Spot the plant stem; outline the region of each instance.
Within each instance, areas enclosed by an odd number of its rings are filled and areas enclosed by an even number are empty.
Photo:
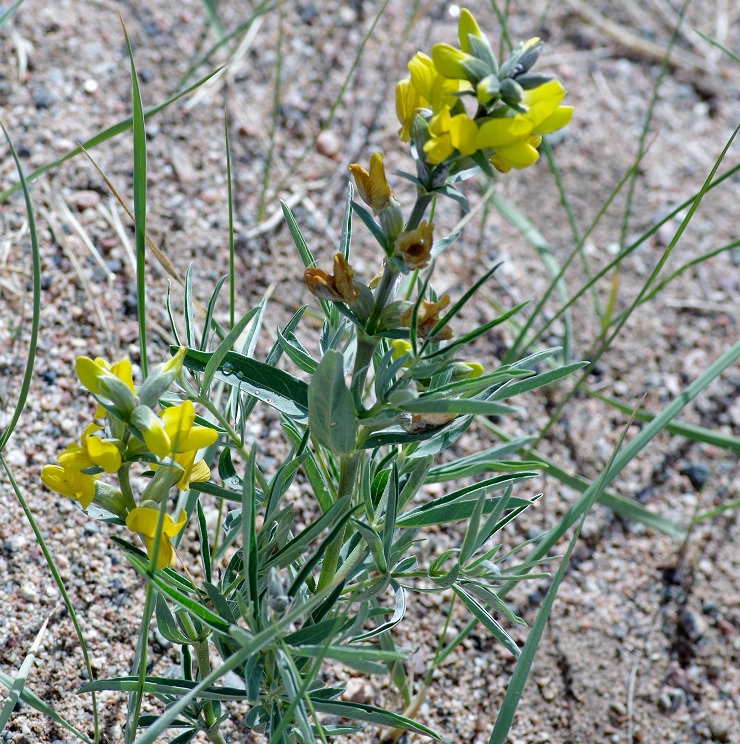
[[[340,477],[337,495],[337,500],[353,493],[363,451],[359,450],[348,456],[342,457],[340,465]],[[317,591],[321,591],[334,581],[341,550],[344,541],[341,535],[327,548],[322,565]],[[353,505],[349,504],[348,509]],[[338,518],[342,517],[341,513]]]
[[[431,194],[419,194],[416,201],[409,219],[405,227],[406,231],[417,229],[425,212],[433,197]]]
[[[201,680],[205,679],[211,671],[208,637],[202,638],[198,635],[189,615],[181,612],[180,618],[187,631],[188,636],[191,640],[197,659],[199,676]],[[205,732],[210,740],[215,744],[226,744],[220,733],[212,702],[206,701],[203,709],[204,717],[207,728]]]

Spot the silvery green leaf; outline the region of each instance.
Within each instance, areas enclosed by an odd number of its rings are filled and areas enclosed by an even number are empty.
[[[340,455],[354,452],[356,443],[356,418],[352,396],[344,380],[344,354],[334,350],[328,350],[324,355],[308,387],[308,408],[309,428],[312,434],[322,446]]]

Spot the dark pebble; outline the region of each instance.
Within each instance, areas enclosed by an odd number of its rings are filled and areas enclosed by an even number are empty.
[[[681,474],[688,477],[692,485],[696,490],[700,490],[705,484],[710,474],[710,470],[706,465],[699,463],[690,463],[681,470]]]
[[[57,98],[56,94],[44,88],[39,88],[34,93],[34,102],[37,109],[47,109],[56,102]]]
[[[310,25],[315,21],[319,14],[319,11],[315,3],[310,2],[300,7],[298,12],[300,17],[303,22]]]
[[[52,386],[56,380],[58,376],[57,372],[53,370],[46,370],[40,374],[43,381]]]
[[[702,616],[691,608],[685,608],[681,614],[679,622],[681,628],[689,640],[695,642],[701,639],[705,634],[707,630],[707,624]]]

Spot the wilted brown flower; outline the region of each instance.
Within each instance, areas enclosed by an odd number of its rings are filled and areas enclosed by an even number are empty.
[[[336,302],[345,302],[351,306],[356,304],[360,297],[361,288],[354,280],[355,272],[342,253],[337,253],[334,257],[334,274],[332,275],[322,269],[310,267],[304,271],[304,280],[310,292],[320,299]]]
[[[439,321],[439,313],[443,310],[450,304],[450,297],[445,293],[438,302],[434,302],[423,300],[419,309],[417,317],[417,333],[422,338],[427,338],[434,327]],[[434,341],[449,340],[454,336],[449,326],[446,326],[432,337]],[[411,322],[411,317],[413,309],[411,306],[401,316],[400,321],[401,327],[409,327]]]
[[[402,232],[395,241],[396,248],[404,267],[408,271],[412,271],[426,267],[430,260],[433,241],[433,225],[423,221],[416,229]]]

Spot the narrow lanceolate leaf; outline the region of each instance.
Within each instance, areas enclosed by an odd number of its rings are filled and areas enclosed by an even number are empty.
[[[504,415],[515,413],[516,409],[508,405],[486,400],[468,399],[455,399],[437,398],[430,396],[416,399],[403,404],[399,409],[407,412],[420,414],[447,413],[481,415]]]
[[[228,351],[213,377],[235,387],[295,419],[304,420],[308,414],[308,388],[306,383],[284,371],[268,364],[247,357],[232,351]],[[192,371],[199,372],[204,371],[213,355],[190,348],[184,358],[184,366]]]
[[[405,527],[436,524],[447,515],[451,518],[458,519],[470,517],[479,497],[503,489],[518,482],[536,477],[540,474],[534,472],[500,475],[463,488],[432,500],[400,516],[397,521],[398,526]],[[524,506],[528,506],[531,502],[527,499],[510,498],[508,506],[512,509]],[[489,514],[494,506],[489,502],[484,508],[484,513]]]
[[[329,701],[312,698],[312,704],[317,711],[340,717],[363,721],[374,724],[410,731],[428,736],[439,741],[442,737],[431,729],[404,716],[365,704],[337,700]]]
[[[205,369],[201,386],[203,393],[207,392],[214,377],[219,369],[223,369],[222,365],[226,356],[238,339],[247,325],[257,313],[260,307],[256,307],[249,310],[236,324],[230,331],[218,347],[211,355]],[[207,326],[204,330],[204,336],[209,332]]]
[[[513,654],[518,659],[520,655],[520,650],[516,643],[500,624],[498,623],[478,600],[469,594],[460,585],[454,585],[453,590],[466,607],[503,646]]]
[[[309,426],[311,433],[322,446],[340,455],[353,452],[356,445],[356,420],[353,399],[344,379],[344,357],[339,351],[328,350],[324,355],[308,387]]]
[[[578,370],[588,365],[588,362],[578,362],[521,380],[511,381],[506,383],[500,388],[494,392],[490,399],[493,400],[499,400],[511,397],[544,386],[569,375]]]
[[[148,563],[131,554],[127,554],[127,557],[137,571],[156,587],[156,589],[169,598],[176,604],[189,612],[211,628],[226,635],[229,633],[229,623],[224,620],[204,605],[175,588],[162,579],[160,574],[150,574]]]
[[[186,694],[196,687],[198,683],[189,680],[152,677],[145,677],[144,691],[153,694],[165,694],[177,697]],[[110,690],[119,691],[132,691],[137,689],[138,677],[127,676],[95,681],[82,686],[78,692]],[[198,697],[202,699],[223,700],[244,700],[245,693],[244,689],[225,687],[214,687],[199,691]]]
[[[517,452],[535,441],[537,437],[519,437],[496,447],[464,457],[454,461],[431,468],[426,477],[425,483],[432,483],[441,482],[479,475],[488,472],[495,471],[502,462],[501,458],[509,454]],[[527,463],[530,468],[535,467],[532,463]]]
[[[395,602],[393,616],[387,621],[378,625],[372,630],[354,637],[351,642],[359,642],[367,640],[380,635],[386,631],[390,630],[402,620],[406,611],[406,595],[404,587],[399,584],[394,580],[390,581],[395,593]]]

